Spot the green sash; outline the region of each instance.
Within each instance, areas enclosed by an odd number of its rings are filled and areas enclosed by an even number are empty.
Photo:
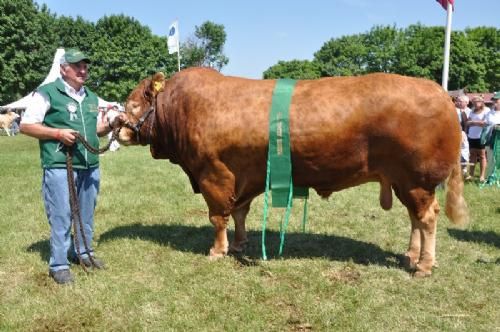
[[[284,235],[288,224],[293,197],[302,197],[306,199],[304,204],[303,229],[305,229],[305,225],[307,213],[307,208],[308,188],[296,187],[293,186],[290,146],[289,111],[293,92],[296,81],[289,79],[277,80],[273,93],[271,108],[269,118],[269,145],[267,167],[266,186],[264,200],[264,211],[262,235],[262,245],[263,259],[267,259],[265,245],[265,232],[267,219],[268,203],[268,192],[270,188],[272,192],[272,207],[286,207],[285,219],[280,228],[280,247],[279,254],[281,255],[284,243]]]
[[[274,89],[269,119],[269,151],[271,180],[272,202],[272,207],[287,207],[289,201],[288,196],[293,185],[293,197],[308,197],[308,188],[294,187],[292,179],[292,169],[290,149],[289,110],[293,92],[296,80],[287,79],[278,80]]]

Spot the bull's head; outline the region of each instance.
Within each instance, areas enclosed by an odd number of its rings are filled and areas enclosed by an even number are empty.
[[[155,115],[157,95],[163,90],[165,83],[165,77],[162,72],[154,74],[152,78],[144,79],[132,92],[127,99],[125,105],[125,113],[120,120],[124,123],[119,135],[118,140],[125,145],[143,144],[144,145],[148,144],[148,137],[150,137],[150,133]]]

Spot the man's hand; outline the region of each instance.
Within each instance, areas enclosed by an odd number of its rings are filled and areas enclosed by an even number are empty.
[[[115,128],[120,127],[125,123],[126,119],[126,117],[124,113],[112,110],[107,113],[107,119],[110,127],[114,129]]]
[[[72,129],[57,129],[56,138],[57,139],[65,145],[67,146],[71,146],[76,142],[76,138],[75,134],[79,132]]]
[[[114,112],[117,114],[114,114],[108,115],[108,120],[110,127],[115,128],[123,126],[123,125],[126,121],[126,117],[124,113],[120,112]]]

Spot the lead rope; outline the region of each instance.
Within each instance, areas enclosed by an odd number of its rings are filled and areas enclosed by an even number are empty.
[[[73,228],[73,242],[79,262],[84,271],[88,273],[88,271],[83,261],[77,239],[78,229],[79,227],[84,246],[92,266],[96,267],[97,265],[90,252],[89,246],[86,238],[81,217],[73,171],[73,162],[72,158],[73,154],[72,148],[67,147],[66,150],[67,179],[69,192],[71,216]],[[85,139],[85,138],[78,133],[74,133],[75,136],[90,153],[99,154],[109,150],[112,142],[117,139],[121,128],[117,128],[113,130],[113,135],[107,144],[102,148],[93,148]]]

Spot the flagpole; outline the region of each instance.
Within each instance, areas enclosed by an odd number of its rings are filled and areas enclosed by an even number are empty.
[[[447,91],[448,89],[449,63],[450,51],[451,33],[452,15],[453,9],[453,5],[447,0],[447,21],[445,33],[444,59],[442,75],[442,85],[443,89]]]
[[[177,31],[178,35],[177,42],[177,52],[178,68],[178,73],[180,70],[180,33],[178,20],[176,18],[177,22]]]

